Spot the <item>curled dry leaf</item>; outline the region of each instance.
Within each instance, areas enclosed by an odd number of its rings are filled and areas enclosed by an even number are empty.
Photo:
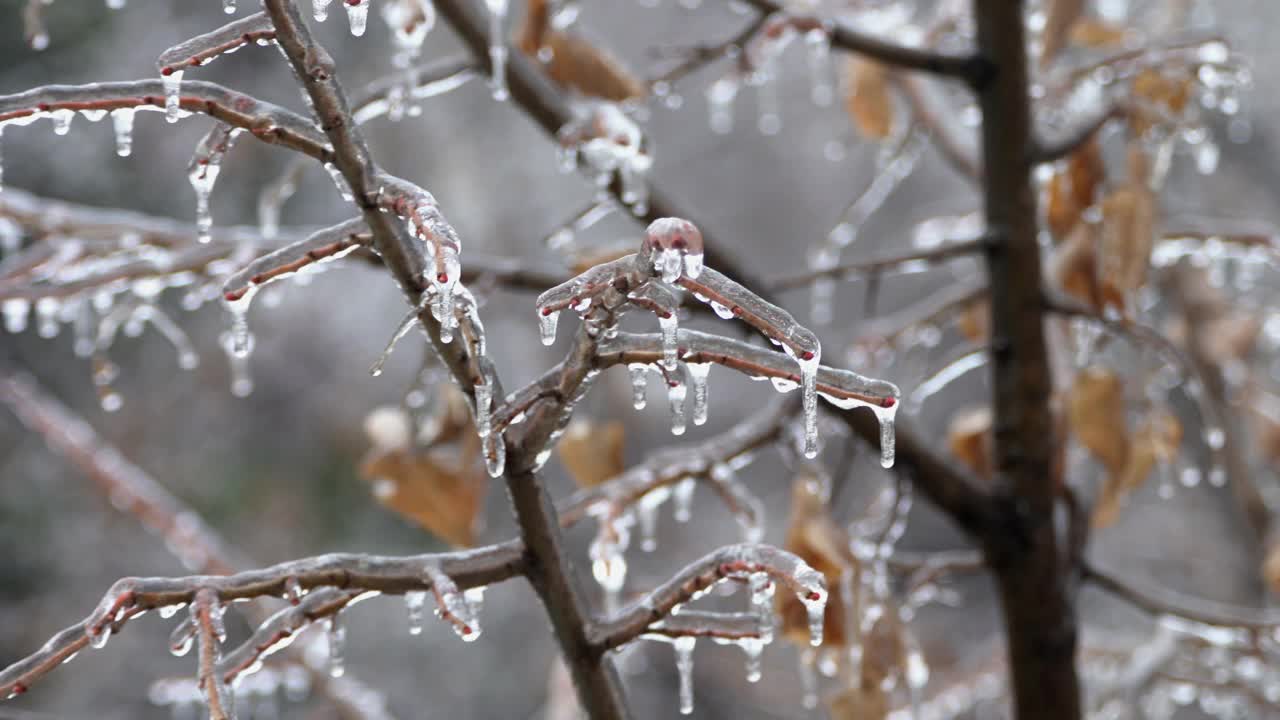
[[[574,90],[585,96],[617,102],[643,97],[646,93],[645,85],[609,53],[582,37],[565,30],[555,28],[551,21],[551,10],[546,0],[530,0],[523,24],[517,33],[516,46],[524,54],[541,62],[551,79],[562,87]]]
[[[1272,592],[1280,593],[1280,542],[1272,540],[1263,562],[1262,569],[1262,575],[1265,581]]]
[[[360,467],[360,475],[372,485],[373,493],[380,503],[456,547],[468,547],[474,544],[477,521],[481,513],[487,488],[487,475],[479,468],[480,442],[474,430],[465,398],[452,383],[439,383],[433,413],[415,430],[413,421],[402,408],[379,408],[366,417],[365,428],[372,447]]]
[[[373,484],[375,497],[385,506],[419,525],[455,547],[470,547],[475,543],[476,521],[482,511],[488,478],[479,468],[475,452],[450,453],[445,449],[394,448],[374,450],[360,467],[361,476]]]
[[[1163,118],[1180,116],[1184,111],[1191,97],[1194,77],[1184,71],[1168,72],[1163,69],[1154,67],[1144,69],[1134,75],[1131,86],[1131,94],[1134,101],[1130,104],[1129,121],[1131,132],[1136,138],[1145,135],[1152,127],[1161,123]]]
[[[1097,18],[1084,17],[1080,19],[1071,27],[1070,36],[1071,44],[1082,47],[1091,48],[1107,48],[1124,44],[1131,36],[1126,28],[1106,22]]]
[[[1126,421],[1126,410],[1123,381],[1120,376],[1110,370],[1094,366],[1079,371],[1068,395],[1069,428],[1076,438],[1107,470],[1110,475],[1118,475],[1124,471],[1127,462],[1130,442]]]
[[[958,314],[956,322],[958,330],[973,344],[985,345],[990,337],[990,308],[989,299],[981,298],[965,305]]]
[[[624,469],[624,427],[622,422],[614,420],[600,425],[587,420],[575,420],[568,427],[557,445],[557,454],[580,489],[594,487],[622,473]]]
[[[1101,291],[1098,283],[1097,226],[1087,222],[1082,222],[1075,225],[1064,241],[1055,248],[1049,263],[1048,274],[1054,285],[1068,295],[1095,310],[1101,309]]]
[[[1042,43],[1040,61],[1042,66],[1046,66],[1061,49],[1066,46],[1071,31],[1081,17],[1085,7],[1085,0],[1049,0],[1045,13],[1045,21],[1041,36]]]
[[[983,406],[961,409],[951,419],[947,433],[948,446],[953,454],[976,474],[984,478],[991,478],[993,471],[993,417],[990,407]]]
[[[1141,148],[1135,144],[1129,148],[1129,181],[1106,197],[1102,204],[1102,235],[1099,247],[1099,281],[1103,304],[1124,313],[1126,308],[1126,298],[1145,283],[1154,240],[1155,218],[1155,197],[1147,183],[1146,159]]]
[[[845,573],[856,572],[857,562],[851,552],[848,533],[834,522],[815,482],[802,473],[795,479],[785,549],[795,554],[825,576],[829,595],[825,609],[823,648],[847,647],[851,639],[846,628],[846,610],[848,602],[841,578]],[[809,627],[807,609],[791,592],[776,592],[775,596],[782,627],[782,636],[802,649],[809,647]]]
[[[888,715],[889,705],[887,693],[878,685],[870,687],[850,687],[842,689],[827,700],[831,720],[882,720]]]
[[[845,109],[859,132],[869,140],[884,140],[892,135],[895,117],[893,97],[890,88],[888,70],[883,64],[850,53],[845,63]]]
[[[1046,220],[1053,237],[1062,241],[1081,220],[1083,213],[1095,204],[1097,193],[1105,178],[1105,167],[1099,143],[1095,137],[1085,143],[1069,157],[1064,166],[1053,175],[1048,184],[1046,206]]]
[[[1151,414],[1134,432],[1124,468],[1120,473],[1109,473],[1092,513],[1092,522],[1095,527],[1105,527],[1114,523],[1127,497],[1143,484],[1158,464],[1173,461],[1181,442],[1182,432],[1181,424],[1173,414],[1167,411],[1158,411]]]

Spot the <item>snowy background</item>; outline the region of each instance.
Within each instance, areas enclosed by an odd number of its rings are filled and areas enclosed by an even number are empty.
[[[98,409],[86,362],[74,357],[68,332],[53,340],[0,334],[0,355],[30,369],[60,397],[261,565],[334,550],[413,554],[440,548],[439,542],[380,507],[354,469],[366,446],[360,423],[371,408],[400,401],[422,350],[405,342],[378,379],[366,372],[406,308],[387,274],[352,264],[287,290],[279,307],[253,309],[255,393],[245,400],[230,396],[227,365],[216,343],[226,319],[216,305],[189,314],[168,303],[201,350],[198,370],[179,371],[173,349],[152,333],[115,345],[124,409],[111,415]],[[701,90],[725,69],[723,63],[682,82],[683,108],[654,107],[644,126],[652,141],[655,181],[701,213],[696,220],[731,242],[740,263],[762,277],[803,272],[805,251],[835,225],[844,206],[869,180],[876,149],[856,139],[841,109],[810,104],[803,51],[797,46],[781,67],[782,132],[769,138],[756,132],[752,92],[740,96],[734,133],[712,134]],[[0,665],[7,665],[88,612],[109,584],[120,576],[181,574],[180,564],[131,518],[118,514],[77,472],[7,414],[0,411]],[[558,172],[553,144],[516,107],[494,103],[483,83],[425,102],[421,118],[370,123],[367,132],[374,154],[388,171],[417,181],[437,196],[470,251],[554,261],[540,241],[592,197],[587,179]],[[465,646],[440,622],[411,638],[399,598],[375,598],[349,613],[349,671],[384,692],[399,718],[533,718],[540,714],[555,647],[541,608],[525,583],[512,580],[488,592],[481,640]],[[209,124],[203,117],[167,126],[157,112],[139,115],[132,157],[115,156],[109,125],[77,120],[69,136],[55,137],[45,123],[9,130],[2,139],[5,183],[44,196],[189,220],[195,205],[184,171],[192,148]],[[153,77],[155,56],[171,44],[225,22],[218,2],[135,0],[115,13],[90,0],[58,0],[46,12],[53,43],[40,54],[22,44],[19,1],[0,1],[0,94],[40,85]],[[1243,531],[1225,492],[1202,487],[1166,502],[1137,502],[1121,524],[1098,538],[1094,551],[1127,574],[1214,599],[1256,602],[1255,557],[1239,548]],[[1254,128],[1246,143],[1225,143],[1218,173],[1204,179],[1181,158],[1165,206],[1187,212],[1278,221],[1275,98],[1277,58],[1262,31],[1280,20],[1280,8],[1266,1],[1214,2],[1238,48],[1252,55],[1257,92],[1243,110]],[[147,703],[151,680],[194,672],[195,661],[165,652],[168,624],[149,615],[99,651],[88,651],[18,700],[0,706],[0,718],[160,718],[170,712]],[[735,33],[747,19],[710,0],[694,11],[664,0],[656,10],[622,0],[585,4],[578,26],[609,43],[629,65],[649,75],[652,49],[719,41]],[[700,644],[695,657],[696,717],[803,718],[793,650],[781,641],[765,650],[763,682],[746,684],[738,649]],[[974,192],[930,149],[921,166],[868,225],[844,259],[880,257],[901,247],[915,222],[974,208]],[[569,332],[550,350],[538,343],[531,295],[496,292],[482,310],[491,355],[508,388],[518,387],[557,360]],[[717,501],[699,489],[693,524],[679,525],[663,512],[657,554],[630,551],[632,588],[648,587],[716,545],[737,541],[737,527]],[[984,579],[960,582],[967,603],[961,611],[929,610],[918,627],[935,670],[994,648],[996,609]],[[284,167],[288,152],[243,139],[228,156],[212,200],[215,224],[252,224],[259,190]],[[619,369],[603,376],[579,410],[590,417],[625,420],[629,462],[670,441],[666,405],[654,396],[645,412],[631,410],[626,373]],[[302,105],[288,68],[274,49],[250,48],[191,74],[300,110]],[[373,16],[364,39],[352,39],[336,3],[329,22],[317,29],[350,89],[389,70],[388,30]],[[626,687],[641,719],[674,716],[676,674],[669,645],[644,646],[627,664]],[[711,375],[711,420],[681,440],[710,437],[762,404],[772,390],[717,368]],[[323,172],[312,167],[284,216],[284,224],[325,225],[352,216]],[[746,471],[747,482],[769,507],[767,541],[781,543],[791,476],[772,450]],[[862,321],[863,287],[851,282],[840,289],[836,328],[824,332],[824,360],[838,364]],[[847,519],[887,481],[864,449],[836,516]],[[960,538],[918,503],[903,548],[958,548]],[[972,375],[933,402],[922,424],[940,433],[951,409],[983,397],[985,384]],[[881,310],[902,306],[947,279],[944,272],[884,284]],[[484,543],[514,534],[504,494],[496,483],[490,490]],[[589,233],[590,241],[638,240],[639,226],[615,216]],[[428,37],[425,56],[447,56],[462,49],[445,27]],[[322,702],[282,703],[287,717],[329,718]],[[573,489],[557,460],[545,472],[557,498]],[[586,523],[569,535],[585,580]],[[1137,619],[1099,606],[1098,618],[1126,627]],[[807,296],[788,295],[788,304],[803,317]],[[829,160],[830,142],[848,145],[843,160]]]

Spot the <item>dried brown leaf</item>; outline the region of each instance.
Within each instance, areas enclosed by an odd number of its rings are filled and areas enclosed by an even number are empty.
[[[576,34],[551,27],[547,0],[530,0],[524,21],[516,36],[516,47],[527,56],[541,62],[550,78],[562,87],[574,90],[585,96],[616,102],[643,97],[646,93],[646,86],[616,58],[588,40]]]
[[[951,452],[977,475],[984,478],[991,478],[993,471],[993,417],[990,407],[983,406],[966,408],[959,411],[951,418],[947,433],[947,441]]]
[[[1267,551],[1262,567],[1262,573],[1263,577],[1271,591],[1280,593],[1280,542],[1273,541]]]
[[[1123,382],[1120,376],[1108,369],[1097,367],[1090,367],[1078,372],[1073,385],[1068,394],[1068,413],[1070,429],[1080,443],[1114,476],[1122,473],[1128,460],[1129,444]]]
[[[583,489],[596,486],[622,473],[625,468],[624,459],[624,424],[618,420],[600,423],[580,419],[572,422],[558,442],[556,450],[560,459],[578,486]]]
[[[845,63],[845,110],[860,133],[869,140],[883,140],[891,136],[894,126],[895,115],[893,98],[890,88],[888,69],[881,63],[851,54]]]
[[[1065,240],[1054,249],[1049,265],[1048,274],[1053,284],[1067,294],[1090,308],[1101,309],[1101,293],[1098,283],[1097,258],[1097,226],[1082,221],[1066,236]]]
[[[1156,207],[1154,194],[1146,183],[1145,158],[1136,147],[1130,149],[1130,178],[1128,182],[1111,193],[1102,202],[1102,236],[1099,245],[1099,282],[1103,304],[1125,313],[1127,297],[1145,283],[1153,245]]]
[[[1070,44],[1090,48],[1105,48],[1123,44],[1129,37],[1129,33],[1126,28],[1112,24],[1096,18],[1085,17],[1080,19],[1071,27],[1070,36]]]
[[[1040,60],[1042,66],[1046,66],[1060,50],[1066,45],[1071,31],[1084,12],[1085,0],[1049,0],[1045,15],[1045,24],[1041,34],[1042,44]]]
[[[372,483],[375,497],[385,506],[419,525],[453,546],[470,548],[475,542],[476,521],[482,510],[487,486],[487,476],[480,470],[473,454],[471,458],[439,449],[429,451],[409,448],[375,450],[362,464],[360,470],[362,477]]]
[[[829,593],[824,619],[823,648],[846,647],[850,640],[846,626],[846,600],[840,579],[845,572],[852,572],[857,564],[849,549],[849,538],[845,530],[834,522],[825,503],[816,490],[818,484],[802,473],[794,480],[791,511],[785,545],[785,549],[797,555],[825,576]],[[809,627],[807,609],[791,592],[778,592],[775,596],[784,638],[800,647],[809,647]]]
[[[1092,138],[1071,154],[1064,167],[1053,175],[1049,182],[1047,190],[1046,215],[1048,226],[1055,239],[1062,240],[1081,221],[1083,212],[1095,204],[1098,191],[1105,179],[1105,164],[1102,157],[1100,145],[1096,138]]]
[[[889,704],[886,692],[878,686],[872,687],[851,687],[843,689],[828,699],[830,720],[883,720],[889,713]]]
[[[986,344],[990,337],[990,309],[989,300],[983,298],[965,305],[958,314],[956,321],[958,330],[971,342],[977,344]]]
[[[1172,461],[1181,442],[1182,430],[1180,423],[1172,413],[1161,411],[1149,416],[1134,433],[1124,468],[1120,473],[1108,473],[1101,493],[1092,513],[1092,522],[1095,527],[1105,527],[1114,523],[1127,497],[1144,483],[1158,463]]]

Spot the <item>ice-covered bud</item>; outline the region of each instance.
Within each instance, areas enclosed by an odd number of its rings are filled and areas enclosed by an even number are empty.
[[[703,238],[697,227],[689,221],[678,218],[659,218],[648,226],[641,249],[641,256],[665,282],[674,283],[682,276],[695,279],[700,275],[703,267]]]

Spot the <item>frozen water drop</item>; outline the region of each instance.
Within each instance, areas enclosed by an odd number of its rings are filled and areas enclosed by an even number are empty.
[[[132,135],[135,112],[134,108],[121,108],[111,112],[116,144],[116,152],[119,157],[126,157],[131,154],[132,146]]]
[[[370,0],[344,0],[344,6],[348,19],[351,35],[358,37],[362,36],[366,30],[369,7]]]
[[[686,367],[693,390],[694,404],[692,416],[693,424],[699,426],[706,423],[708,415],[708,376],[711,367],[711,363],[687,363]]]
[[[180,70],[174,70],[166,74],[161,74],[165,97],[165,117],[167,122],[175,123],[179,120],[180,106],[180,95],[181,83],[184,71]]]
[[[693,653],[696,643],[696,638],[688,636],[682,636],[674,639],[673,644],[676,655],[676,664],[679,677],[679,712],[685,716],[693,712]]]
[[[328,7],[332,0],[313,0],[313,13],[314,19],[318,22],[323,22],[327,19],[328,11]]]
[[[673,515],[676,522],[684,523],[690,521],[692,500],[697,481],[691,477],[683,479],[676,484],[673,491]]]
[[[405,593],[404,597],[408,618],[408,630],[411,635],[418,635],[422,632],[423,624],[424,611],[427,595],[426,591],[410,591]]]
[[[538,316],[541,341],[544,346],[554,345],[559,314],[559,311],[549,311],[545,309],[539,311]]]
[[[328,673],[332,678],[341,678],[345,673],[345,659],[346,629],[339,616],[335,614],[329,618],[327,625],[327,632],[329,663]]]
[[[684,406],[687,395],[687,387],[683,380],[674,376],[668,383],[668,396],[671,412],[671,433],[678,436],[684,434],[686,427]]]
[[[632,401],[633,407],[637,410],[643,410],[647,403],[647,377],[648,365],[641,363],[633,363],[628,365],[628,370],[630,378],[632,391]]]

